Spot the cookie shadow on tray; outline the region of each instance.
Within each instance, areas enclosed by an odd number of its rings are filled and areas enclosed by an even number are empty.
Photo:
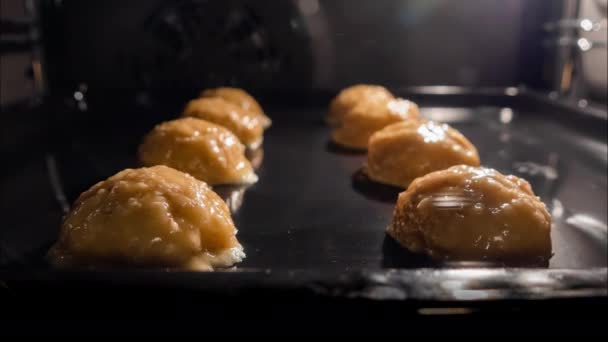
[[[389,185],[382,184],[371,180],[367,174],[365,173],[363,167],[354,173],[352,177],[352,185],[355,191],[370,199],[382,202],[395,204],[399,194],[405,190],[403,189]]]
[[[425,255],[412,252],[398,243],[395,239],[385,233],[385,235],[382,246],[382,255],[383,253],[382,264],[382,268],[433,268],[440,267],[441,263],[436,261]]]
[[[342,146],[338,144],[331,140],[328,140],[326,144],[326,150],[331,153],[334,154],[356,156],[362,156],[366,154],[366,151],[364,150],[355,149]]]

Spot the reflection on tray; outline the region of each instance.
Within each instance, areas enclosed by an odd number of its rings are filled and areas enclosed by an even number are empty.
[[[247,148],[245,152],[245,155],[247,159],[251,162],[252,166],[255,170],[259,169],[263,161],[264,155],[264,150],[261,146],[255,149],[251,149]]]
[[[250,185],[221,185],[217,186],[214,186],[213,189],[226,203],[230,210],[234,214],[242,205],[243,201],[246,190]]]
[[[446,261],[434,260],[428,256],[423,254],[414,253],[399,244],[398,242],[388,235],[386,235],[383,242],[382,250],[383,254],[382,265],[385,268],[423,268],[427,267],[432,268],[494,268],[511,267],[534,268],[547,268],[549,265],[548,261],[536,262],[529,262],[516,261],[505,263],[501,262],[481,261]]]
[[[213,190],[224,200],[233,214],[242,206],[246,189],[252,185],[250,184],[244,184],[240,185],[223,185],[213,186]],[[264,156],[264,150],[262,146],[255,149],[246,148],[245,155],[251,163],[253,168],[257,170],[261,167]]]

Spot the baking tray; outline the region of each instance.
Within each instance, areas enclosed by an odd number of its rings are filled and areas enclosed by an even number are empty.
[[[451,91],[441,88],[439,93],[423,89],[395,91],[419,102],[423,116],[448,123],[460,130],[477,146],[483,165],[526,178],[547,205],[553,217],[552,239],[554,255],[547,268],[504,268],[489,264],[435,262],[425,257],[408,253],[384,234],[391,217],[398,190],[369,182],[359,172],[366,155],[338,148],[329,141],[330,128],[322,122],[330,96],[258,95],[274,122],[265,135],[262,164],[258,170],[259,182],[245,189],[217,189],[231,195],[235,207],[233,217],[248,258],[233,269],[211,273],[138,270],[56,271],[47,266],[44,255],[57,235],[63,213],[78,194],[97,182],[127,167],[136,167],[135,151],[143,135],[156,123],[174,117],[181,105],[179,101],[161,104],[150,100],[117,103],[91,97],[86,110],[69,109],[63,104],[47,107],[46,113],[54,117],[42,141],[24,140],[23,150],[34,151],[2,176],[2,204],[6,222],[1,233],[0,277],[8,289],[31,286],[56,289],[75,284],[119,287],[158,288],[221,294],[270,289],[342,298],[363,298],[372,300],[467,301],[607,297],[607,156],[605,112],[557,103],[542,95],[515,89],[470,92],[466,90]]]

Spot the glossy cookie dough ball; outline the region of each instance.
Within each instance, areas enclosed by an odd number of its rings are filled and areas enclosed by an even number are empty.
[[[80,195],[63,222],[58,241],[51,250],[49,255],[56,266],[128,266],[178,268],[197,270],[211,270],[217,267],[227,267],[241,261],[245,256],[236,236],[236,230],[226,204],[205,183],[177,170],[164,166],[156,166],[151,168],[127,169],[95,185]]]
[[[353,108],[342,118],[342,122],[340,126],[336,128],[332,134],[332,140],[337,144],[352,149],[363,150],[367,149],[370,136],[377,131],[393,123],[404,121],[419,120],[419,111],[417,105],[410,101],[402,99],[392,99],[388,100],[363,100]]]
[[[382,183],[405,188],[416,178],[431,172],[462,164],[476,166],[480,164],[478,152],[471,142],[459,132],[445,124],[441,124],[431,121],[405,121],[390,125],[372,135],[369,141],[367,164],[363,171],[373,180]]]
[[[252,149],[259,147],[262,142],[264,129],[262,124],[257,115],[221,98],[201,98],[190,101],[186,106],[182,115],[184,117],[193,117],[205,120],[225,127],[234,133],[244,145]]]
[[[359,84],[344,89],[331,101],[329,111],[326,119],[329,124],[334,125],[338,125],[342,122],[342,118],[358,104],[362,101],[387,101],[393,99],[393,95],[384,87],[375,85]]]
[[[262,108],[255,99],[255,98],[245,91],[239,88],[227,87],[219,87],[217,88],[212,88],[204,90],[201,94],[201,97],[211,98],[216,97],[220,98],[237,105],[246,111],[250,111],[257,115],[264,128],[270,127],[272,123],[271,119],[265,114]]]
[[[431,173],[413,181],[407,190],[399,195],[391,224],[387,233],[412,252],[425,253],[437,259],[467,261],[493,261],[507,263],[538,265],[547,263],[551,256],[551,218],[545,206],[533,192],[528,182],[512,175],[506,176],[492,169],[460,165],[443,170]]]
[[[249,161],[245,156],[245,148],[234,134],[224,127],[202,120],[194,118],[183,118],[159,124],[146,136],[139,148],[139,158],[143,166],[166,165],[191,175],[211,185],[226,184],[248,184],[257,182],[257,177]]]

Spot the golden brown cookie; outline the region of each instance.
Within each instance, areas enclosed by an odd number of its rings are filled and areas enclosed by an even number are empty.
[[[58,241],[49,254],[53,263],[58,266],[125,266],[179,268],[198,270],[210,270],[216,267],[228,267],[244,258],[243,250],[236,237],[236,230],[226,204],[205,183],[177,170],[164,166],[156,166],[151,168],[127,169],[95,185],[80,195],[63,221]]]
[[[344,88],[331,102],[326,120],[330,125],[338,125],[342,122],[342,118],[360,102],[369,100],[374,101],[380,101],[393,99],[393,95],[385,88],[381,86],[364,84],[360,84]]]
[[[245,154],[245,148],[234,134],[224,127],[196,118],[183,118],[162,123],[156,126],[145,138],[139,148],[139,159],[143,166],[166,165],[187,173],[211,185],[226,184],[248,184],[256,182],[257,178],[251,165]]]
[[[224,127],[234,133],[245,146],[254,149],[261,145],[263,138],[263,126],[257,115],[221,98],[200,98],[191,101],[187,104],[182,114],[183,117],[194,117],[208,121]]]
[[[255,113],[258,117],[264,128],[270,127],[272,123],[271,119],[265,114],[262,108],[253,96],[242,89],[230,87],[219,87],[217,88],[212,88],[204,90],[200,95],[202,97],[218,97],[237,105],[243,109]]]
[[[362,100],[343,117],[340,125],[336,128],[332,134],[332,140],[337,144],[352,149],[363,150],[367,149],[370,136],[377,131],[391,124],[402,121],[419,120],[419,111],[417,105],[410,101],[402,99],[384,99],[380,100]]]
[[[459,132],[445,124],[441,124],[431,121],[414,121],[410,120],[389,125],[373,134],[369,140],[367,164],[363,171],[373,180],[382,183],[407,188],[411,181],[428,173],[461,164],[476,166],[480,164],[478,152],[471,142]]]
[[[401,244],[413,252],[428,254],[436,259],[467,261],[494,261],[508,263],[541,264],[546,263],[551,256],[551,218],[544,204],[533,192],[528,182],[512,175],[506,176],[492,169],[460,165],[428,174],[413,181],[407,190],[401,193],[398,198],[392,222],[387,232]]]

